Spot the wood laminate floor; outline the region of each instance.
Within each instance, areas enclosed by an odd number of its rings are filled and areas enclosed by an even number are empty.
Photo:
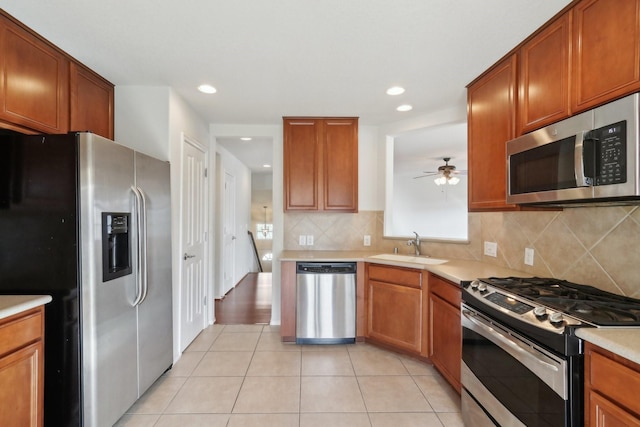
[[[230,291],[226,294],[224,298],[215,301],[215,310],[216,324],[228,325],[249,324],[269,324],[271,317],[272,285],[272,273],[249,273]]]

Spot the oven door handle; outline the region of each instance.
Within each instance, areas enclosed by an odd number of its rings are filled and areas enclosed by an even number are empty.
[[[542,349],[538,349],[531,346],[521,340],[498,329],[478,315],[474,312],[463,308],[462,314],[463,318],[463,326],[476,332],[488,339],[521,362],[525,366],[535,374],[565,400],[568,400],[568,386],[566,376],[566,362],[561,360],[557,360],[544,353]]]

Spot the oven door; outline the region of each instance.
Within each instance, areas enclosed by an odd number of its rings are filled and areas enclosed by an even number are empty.
[[[462,398],[463,419],[466,425],[491,425],[490,423],[501,426],[570,426],[570,413],[567,360],[551,353],[481,313],[463,304],[461,310],[463,333],[462,366],[461,374],[463,387]]]

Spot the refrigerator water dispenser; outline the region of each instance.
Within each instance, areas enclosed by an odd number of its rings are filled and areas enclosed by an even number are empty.
[[[103,283],[132,273],[131,256],[130,219],[130,213],[102,213],[102,247],[103,269]]]

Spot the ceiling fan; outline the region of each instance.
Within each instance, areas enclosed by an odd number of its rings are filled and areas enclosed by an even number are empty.
[[[414,177],[414,179],[422,178],[432,176],[438,176],[433,181],[438,185],[448,184],[451,185],[455,185],[459,182],[459,178],[455,175],[465,175],[467,171],[461,171],[457,170],[455,166],[448,163],[451,159],[450,157],[444,157],[445,164],[439,167],[437,171],[425,171],[423,175]]]

